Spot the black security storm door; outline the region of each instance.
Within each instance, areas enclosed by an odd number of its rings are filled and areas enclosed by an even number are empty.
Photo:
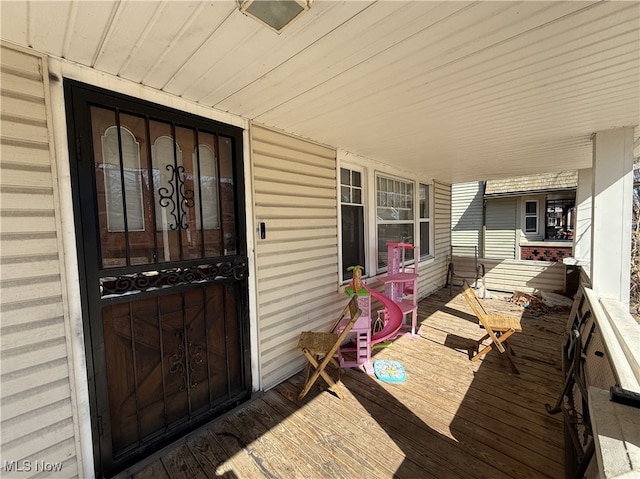
[[[93,423],[98,475],[110,475],[250,397],[247,290],[247,266],[241,129],[71,82],[65,84],[72,165],[73,189]]]

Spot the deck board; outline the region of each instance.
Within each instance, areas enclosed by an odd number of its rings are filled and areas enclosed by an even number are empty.
[[[156,458],[126,471],[121,476],[135,479],[197,477],[234,479],[239,478],[417,478],[555,478],[564,476],[563,427],[561,417],[547,414],[543,404],[555,402],[562,388],[561,355],[564,328],[569,311],[543,314],[529,311],[502,298],[482,301],[487,309],[520,316],[524,332],[512,336],[509,341],[516,353],[514,361],[522,374],[516,376],[498,353],[492,352],[477,362],[470,361],[468,349],[483,333],[463,298],[444,288],[419,303],[420,338],[400,337],[389,347],[374,350],[374,359],[396,359],[402,362],[407,372],[407,382],[399,384],[384,383],[356,369],[342,371],[340,386],[346,398],[342,401],[326,390],[321,379],[303,400],[296,399],[304,381],[303,374],[296,375],[225,416],[211,423],[172,448],[168,448]]]

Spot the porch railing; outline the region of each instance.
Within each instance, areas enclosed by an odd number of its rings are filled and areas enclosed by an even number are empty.
[[[567,337],[563,352],[564,388],[556,404],[546,406],[551,414],[562,412],[565,418],[566,446],[570,459],[566,463],[566,477],[636,477],[640,472],[640,347],[640,326],[628,312],[628,307],[617,300],[598,298],[592,289],[583,286],[576,297],[567,326]]]

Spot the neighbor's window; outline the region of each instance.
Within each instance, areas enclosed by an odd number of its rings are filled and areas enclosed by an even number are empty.
[[[430,247],[431,231],[430,202],[430,197],[431,189],[429,185],[421,184],[419,186],[419,214],[420,242],[420,258],[423,259],[431,255]]]
[[[377,234],[377,261],[378,271],[387,267],[387,242],[401,242],[414,243],[414,187],[413,183],[382,175],[376,175],[376,212]]]
[[[352,278],[352,271],[346,270],[351,266],[359,265],[364,268],[363,275],[366,274],[365,249],[364,200],[362,178],[362,172],[341,167],[340,172],[341,227],[342,239],[342,277],[344,281]]]
[[[555,199],[546,201],[546,226],[545,239],[555,239],[566,240],[573,239],[573,234],[575,218],[575,199]]]
[[[534,201],[525,201],[525,233],[530,234],[536,234],[538,231],[538,201],[536,200]]]

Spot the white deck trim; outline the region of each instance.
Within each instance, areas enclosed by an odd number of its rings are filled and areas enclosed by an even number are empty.
[[[589,412],[592,419],[592,427],[600,478],[607,479],[626,479],[637,478],[640,474],[640,411],[635,408],[610,401],[608,391],[593,387],[589,387],[588,394]]]

